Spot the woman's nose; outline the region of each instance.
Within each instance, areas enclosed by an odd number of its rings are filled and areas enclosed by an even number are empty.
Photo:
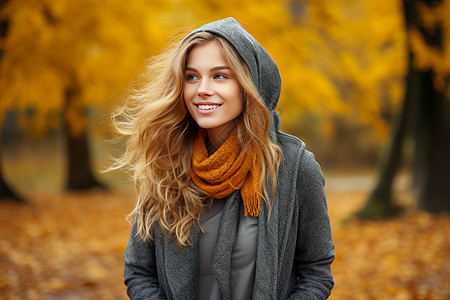
[[[197,90],[197,94],[200,96],[209,96],[214,94],[214,91],[209,80],[201,80]]]

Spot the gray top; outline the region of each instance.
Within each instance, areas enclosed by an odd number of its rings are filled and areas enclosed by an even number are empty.
[[[251,299],[253,288],[255,269],[257,236],[258,226],[258,218],[250,216],[244,216],[243,209],[241,209],[239,220],[238,230],[235,243],[232,250],[231,261],[231,277],[232,299],[241,300]],[[218,231],[223,209],[226,199],[220,199],[213,202],[211,209],[204,213],[201,219],[202,228],[205,233],[200,235],[199,242],[199,300],[215,300],[224,299],[216,278],[211,269],[211,265],[214,258],[214,250],[216,243]]]

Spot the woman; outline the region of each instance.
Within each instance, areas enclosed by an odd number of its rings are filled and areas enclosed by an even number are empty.
[[[125,253],[124,278],[131,299],[327,299],[334,284],[330,269],[334,256],[334,251],[324,189],[324,180],[319,166],[300,140],[279,131],[279,118],[275,110],[281,88],[281,80],[277,66],[257,41],[232,17],[202,26],[195,30],[174,47],[153,60],[144,76],[147,80],[131,97],[131,104],[121,112],[125,118],[118,126],[121,132],[128,136],[127,150],[118,166],[132,165],[138,194],[130,240]]]

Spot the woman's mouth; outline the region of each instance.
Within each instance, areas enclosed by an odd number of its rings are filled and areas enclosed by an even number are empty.
[[[205,105],[201,104],[203,105],[196,105],[199,109],[204,110],[210,110],[218,108],[221,105]]]
[[[220,104],[195,104],[198,113],[204,115],[212,114],[214,112],[222,105]]]

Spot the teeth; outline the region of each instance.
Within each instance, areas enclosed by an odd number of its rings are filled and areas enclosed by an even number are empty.
[[[214,109],[219,107],[219,105],[198,105],[199,108],[203,110],[207,110]]]

